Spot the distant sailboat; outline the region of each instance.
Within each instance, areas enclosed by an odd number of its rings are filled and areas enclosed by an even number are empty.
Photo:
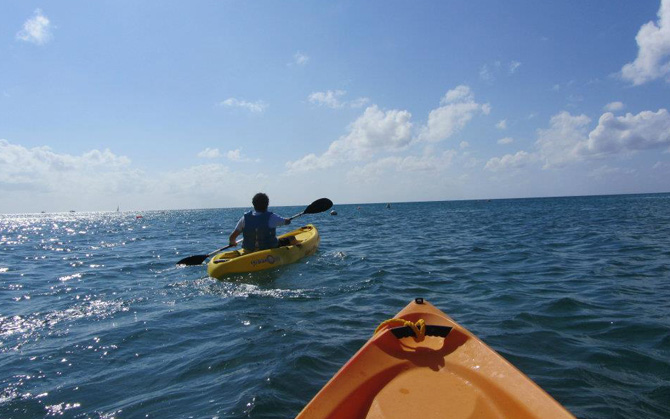
[[[118,205],[116,211],[117,212],[119,212],[120,207]]]

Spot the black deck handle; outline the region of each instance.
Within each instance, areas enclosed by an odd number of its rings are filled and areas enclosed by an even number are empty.
[[[426,325],[426,336],[436,336],[446,338],[451,331],[453,327],[446,326],[430,325]],[[399,339],[407,337],[415,337],[415,334],[412,328],[408,326],[403,326],[390,329],[394,336]]]

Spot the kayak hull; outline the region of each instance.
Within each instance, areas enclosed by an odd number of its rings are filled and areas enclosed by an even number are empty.
[[[534,382],[470,332],[438,309],[426,302],[418,303],[418,298],[395,316],[413,322],[423,319],[427,325],[440,326],[449,333],[445,337],[429,336],[417,343],[413,337],[396,338],[393,330],[383,329],[369,340],[336,374],[298,415],[299,419],[324,418],[506,418],[574,418],[570,413]]]
[[[295,237],[296,244],[292,245],[252,252],[243,249],[220,253],[211,258],[207,266],[209,276],[219,279],[231,274],[251,272],[274,268],[296,262],[304,257],[315,253],[320,242],[320,236],[315,226],[310,224],[279,236],[279,238]]]

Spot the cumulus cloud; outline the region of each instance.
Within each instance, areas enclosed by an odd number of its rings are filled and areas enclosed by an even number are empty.
[[[346,93],[346,91],[340,90],[329,90],[325,92],[313,92],[308,97],[309,102],[320,106],[324,106],[336,109],[336,108],[349,107],[356,108],[364,106],[370,100],[367,98],[360,98],[350,101],[342,100],[342,98]]]
[[[496,171],[512,167],[521,167],[525,164],[541,162],[544,169],[563,167],[574,163],[618,156],[626,156],[637,152],[654,149],[668,149],[670,145],[670,113],[665,109],[661,109],[656,112],[644,111],[634,115],[630,113],[618,117],[608,112],[601,116],[596,127],[589,132],[590,118],[585,115],[572,115],[567,112],[561,112],[551,118],[549,128],[539,130],[534,152],[521,151],[516,154],[492,158],[486,165],[486,169]]]
[[[469,87],[464,85],[460,85],[454,89],[447,92],[440,102],[443,106],[433,110],[429,114],[428,121],[417,138],[421,141],[436,142],[444,140],[450,137],[461,130],[474,116],[480,113],[486,114],[490,113],[490,104],[478,104],[474,99],[474,95]]]
[[[653,80],[663,78],[670,83],[670,0],[661,0],[661,4],[658,13],[658,21],[655,23],[651,21],[643,25],[640,29],[636,37],[636,41],[638,46],[638,54],[636,58],[633,62],[625,64],[621,70],[621,77],[626,80],[630,81],[635,85],[640,85]]]
[[[625,107],[623,103],[619,101],[609,103],[603,107],[604,110],[609,112],[613,112],[621,110]]]
[[[0,176],[4,181],[11,180],[12,176],[29,173],[64,172],[79,170],[92,170],[113,169],[128,166],[131,160],[124,156],[117,156],[108,149],[102,150],[92,150],[77,156],[55,153],[48,147],[37,147],[29,149],[22,146],[10,143],[6,140],[0,138]]]
[[[510,143],[514,142],[513,138],[509,137],[504,137],[506,138],[502,138],[498,140],[497,139],[497,143],[503,145],[512,144]]]
[[[232,150],[228,151],[226,155],[229,160],[236,161],[242,161],[243,159],[240,149],[234,149],[236,150]]]
[[[286,162],[288,173],[329,168],[343,162],[370,160],[380,153],[392,153],[407,149],[410,145],[422,142],[435,143],[448,138],[461,130],[476,114],[489,114],[491,109],[490,105],[475,102],[474,94],[468,86],[462,85],[446,92],[440,101],[440,106],[429,113],[427,123],[418,130],[418,135],[413,135],[413,125],[411,121],[412,114],[405,110],[382,110],[376,105],[369,106],[359,118],[349,126],[349,133],[332,142],[324,154],[311,153],[298,160]],[[326,102],[332,105],[340,103],[339,98],[344,94],[335,92],[331,95],[325,94],[314,96],[314,100]]]
[[[116,154],[109,150],[92,150],[76,155],[57,152],[48,147],[29,148],[0,139],[0,212],[51,211],[78,210],[114,210],[119,204],[123,208],[158,208],[162,209],[181,208],[214,207],[228,205],[245,205],[249,189],[266,190],[272,179],[260,173],[245,174],[236,172],[221,164],[206,164],[159,172],[148,173],[134,167],[128,157]],[[215,195],[207,188],[203,188],[203,179],[217,179],[219,187]],[[238,152],[233,154],[243,158]]]
[[[333,142],[325,153],[320,156],[310,154],[297,161],[289,162],[286,165],[290,172],[302,171],[327,168],[345,160],[362,160],[380,152],[391,152],[401,150],[410,144],[412,124],[410,120],[412,115],[407,111],[395,110],[384,111],[374,105],[367,108],[363,114],[349,128],[348,134]]]
[[[617,117],[608,112],[600,117],[598,125],[589,135],[587,140],[580,143],[577,151],[581,154],[585,155],[601,157],[605,155],[620,154],[626,154],[637,151],[666,147],[670,146],[670,113],[664,108],[656,112],[644,111],[636,115],[629,113],[624,116]]]
[[[231,97],[223,101],[217,105],[230,108],[239,108],[247,110],[254,113],[260,113],[264,111],[268,106],[265,102],[261,100],[254,102],[250,102]]]
[[[534,154],[524,151],[520,151],[515,154],[508,154],[501,157],[495,157],[490,159],[485,165],[485,169],[494,172],[511,169],[516,169],[525,167],[536,160],[536,156]]]
[[[497,129],[504,130],[507,128],[507,120],[505,119],[501,120],[496,124]]]
[[[54,152],[48,147],[42,147],[26,148],[20,145],[10,143],[6,140],[0,140],[0,192],[17,191],[27,192],[32,191],[49,192],[61,190],[67,190],[74,193],[90,189],[94,191],[115,190],[117,186],[118,175],[123,173],[125,177],[133,177],[135,173],[130,168],[130,158],[116,155],[108,149],[102,150],[92,150],[79,155],[62,154]]]
[[[259,162],[260,160],[261,159],[256,159],[254,160],[242,154],[242,152],[240,148],[234,150],[230,150],[226,153],[226,157],[230,160],[236,162],[248,162],[252,161]]]
[[[578,146],[584,139],[587,135],[588,129],[588,125],[592,120],[585,115],[574,116],[564,111],[550,118],[550,128],[538,130],[538,139],[535,144],[538,149],[545,168],[565,166],[563,165],[573,162],[579,158],[576,150]]]
[[[205,149],[198,153],[197,156],[201,158],[212,159],[217,158],[221,156],[221,154],[218,148],[205,148]]]
[[[51,21],[44,15],[40,9],[34,11],[34,16],[25,21],[22,28],[16,35],[16,39],[38,45],[42,45],[48,43],[53,38],[51,30]]]

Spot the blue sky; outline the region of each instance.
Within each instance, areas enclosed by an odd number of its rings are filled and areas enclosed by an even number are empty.
[[[670,0],[616,1],[443,1],[437,2],[357,1],[96,1],[40,2],[9,0],[0,7],[0,212],[127,210],[248,206],[253,193],[266,190],[274,205],[306,204],[323,195],[342,203],[501,198],[670,191]]]

